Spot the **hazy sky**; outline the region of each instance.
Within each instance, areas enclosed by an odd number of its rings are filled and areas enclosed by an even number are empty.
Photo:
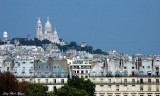
[[[36,26],[38,17],[41,18],[43,30],[48,16],[50,17],[50,21],[53,29],[56,27],[59,37],[64,39],[66,42],[75,41],[79,44],[84,40],[88,45],[92,45],[95,48],[100,48],[104,50],[117,50],[118,52],[131,54],[139,52],[145,54],[160,54],[160,0],[0,0],[0,38],[2,38],[3,33],[5,30],[8,32],[9,38],[20,37],[26,37],[29,33],[32,38],[36,37]]]

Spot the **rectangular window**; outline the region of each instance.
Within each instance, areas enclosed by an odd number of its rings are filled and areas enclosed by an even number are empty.
[[[135,83],[135,79],[132,79],[132,83]]]
[[[123,96],[127,96],[129,95],[125,95]]]
[[[119,83],[119,79],[117,77],[116,82],[117,83]]]
[[[127,83],[127,79],[124,79],[124,83]]]
[[[55,91],[56,90],[56,86],[53,86],[53,91]]]
[[[108,91],[111,91],[111,85],[108,85]]]
[[[143,83],[143,79],[140,79],[140,83]]]
[[[95,83],[95,79],[93,79],[93,83]]]
[[[156,83],[159,83],[159,79],[156,79]]]
[[[148,85],[148,91],[151,91],[151,85]]]
[[[125,69],[127,69],[126,65],[124,68]]]
[[[30,79],[30,83],[33,83],[33,79]]]
[[[48,84],[48,79],[46,79],[46,83]]]
[[[108,83],[111,83],[111,79],[108,79]]]
[[[38,79],[38,83],[40,83],[40,79]]]
[[[135,91],[135,85],[132,85],[132,91]]]
[[[53,83],[56,83],[56,79],[53,79]]]
[[[24,80],[26,79],[22,79],[22,82],[26,81]]]
[[[100,90],[103,91],[103,85],[100,85]]]
[[[124,85],[124,91],[127,91],[127,85]]]
[[[64,84],[64,79],[61,79],[61,83]]]
[[[85,72],[82,70],[81,73],[82,74]]]
[[[151,79],[148,79],[148,83],[151,83]]]
[[[119,91],[119,85],[116,85],[116,91]]]
[[[143,91],[143,85],[140,85],[140,91]]]
[[[148,69],[150,69],[150,66],[147,66]]]
[[[7,67],[7,71],[9,71],[9,67]]]
[[[134,69],[134,67],[131,68]]]
[[[103,83],[103,79],[101,79],[101,83]]]

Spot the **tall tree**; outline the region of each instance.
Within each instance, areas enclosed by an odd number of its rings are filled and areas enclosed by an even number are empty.
[[[89,96],[87,92],[84,90],[80,90],[76,88],[68,86],[69,85],[64,85],[64,87],[60,89],[59,89],[54,93],[58,96]]]
[[[31,96],[46,96],[47,94],[48,87],[40,84],[30,83],[22,87],[22,92],[26,94],[24,95]]]
[[[85,90],[88,94],[90,96],[94,96],[95,88],[95,84],[90,81],[90,79],[84,80],[84,78],[80,78],[76,76],[74,77],[70,80],[69,79],[68,86],[76,88],[80,90]]]
[[[19,91],[19,86],[18,81],[14,75],[12,73],[8,72],[5,72],[1,73],[0,71],[0,95],[5,95],[9,94],[7,95],[11,96],[13,92],[14,95],[14,92],[16,96]]]

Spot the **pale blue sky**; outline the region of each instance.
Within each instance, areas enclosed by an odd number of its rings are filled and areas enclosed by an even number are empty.
[[[55,26],[56,27],[59,37],[63,38],[66,42],[75,41],[79,43],[83,41],[87,42],[88,45],[92,45],[95,48],[100,48],[104,50],[117,50],[118,52],[131,54],[140,52],[144,54],[160,54],[160,11],[160,0],[0,0],[0,38],[2,38],[3,31],[7,31],[9,35],[9,38],[20,37],[26,37],[29,33],[33,39],[36,35],[36,24],[38,18],[40,15],[43,26],[43,30],[48,16],[50,17],[50,21],[54,30]]]

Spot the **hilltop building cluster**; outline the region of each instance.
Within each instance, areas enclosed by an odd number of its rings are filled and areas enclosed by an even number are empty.
[[[45,29],[43,34],[42,25],[40,18],[38,18],[37,27],[37,38],[42,41],[42,40],[46,39],[50,41],[55,44],[58,44],[65,45],[65,42],[64,41],[60,41],[60,40],[57,33],[56,28],[55,29],[53,33],[52,30],[52,26],[49,20],[49,16],[47,19],[47,21],[45,25]]]
[[[49,86],[48,87],[48,91],[55,91],[55,89],[63,87],[65,83],[74,76],[78,76],[81,78],[89,79],[96,85],[95,92],[95,96],[160,96],[160,55],[150,55],[136,54],[132,55],[121,53],[114,51],[107,51],[108,55],[98,54],[92,54],[88,52],[84,51],[77,51],[76,49],[72,49],[65,51],[61,51],[56,44],[66,44],[60,41],[55,28],[54,34],[52,32],[52,28],[48,18],[47,22],[45,25],[45,30],[43,35],[42,30],[42,25],[39,17],[37,24],[37,37],[40,41],[46,39],[52,42],[52,44],[47,44],[43,46],[30,46],[22,45],[14,43],[5,43],[0,45],[0,72],[4,72],[8,71],[15,75],[17,79],[21,82],[27,81],[33,83],[37,83]],[[7,32],[4,32],[3,41],[9,41]],[[82,48],[86,47],[86,43],[82,41],[81,46]],[[30,35],[25,39],[30,41]],[[14,39],[17,40],[19,39]]]

